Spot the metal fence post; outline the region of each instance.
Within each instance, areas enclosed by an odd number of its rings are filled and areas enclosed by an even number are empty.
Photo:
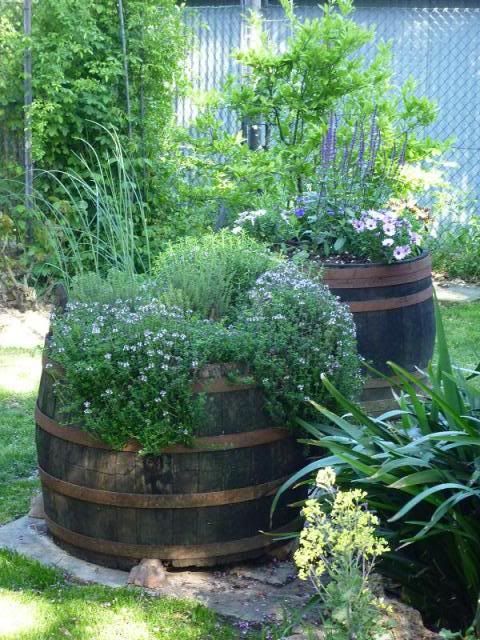
[[[249,17],[251,13],[261,13],[262,5],[262,0],[241,0],[242,11],[241,20],[241,50],[245,51],[258,43],[260,38],[260,34],[257,27],[252,25],[249,21]],[[260,126],[259,123],[244,119],[242,123],[242,132],[247,141],[249,148],[254,150],[260,148],[261,144]]]

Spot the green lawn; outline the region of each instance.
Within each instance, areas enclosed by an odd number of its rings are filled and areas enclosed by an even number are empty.
[[[39,487],[36,477],[36,464],[33,414],[39,374],[40,350],[4,349],[0,351],[0,520],[0,525],[25,513],[28,509],[32,493]]]
[[[443,317],[449,345],[454,363],[460,366],[468,368],[473,368],[477,366],[480,361],[480,301],[467,304],[454,304],[442,305]]]
[[[212,612],[191,602],[161,598],[153,598],[133,589],[113,589],[69,584],[60,573],[5,551],[0,551],[0,638],[20,640],[122,640],[208,640],[229,640],[240,637],[239,631],[220,623]],[[40,351],[36,350],[4,349],[0,351],[0,524],[26,513],[32,493],[39,487],[35,475],[35,454],[33,413],[39,374]],[[442,306],[445,325],[454,361],[461,366],[472,368],[480,361],[480,302],[466,305]]]
[[[238,637],[238,632],[232,628],[220,623],[214,614],[204,607],[191,602],[176,599],[152,597],[139,590],[122,588],[116,589],[94,586],[78,586],[67,583],[61,573],[15,554],[0,551],[0,639],[22,640],[123,640],[232,640]]]

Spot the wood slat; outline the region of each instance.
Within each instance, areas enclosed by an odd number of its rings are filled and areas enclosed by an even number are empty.
[[[71,483],[52,476],[39,467],[39,474],[43,487],[65,496],[97,504],[109,505],[128,508],[151,509],[181,509],[216,506],[251,501],[267,496],[273,495],[276,491],[288,478],[287,476],[262,484],[223,491],[183,494],[146,494],[124,493],[95,489]]]
[[[292,436],[288,429],[279,427],[272,427],[247,432],[216,436],[201,437],[194,439],[192,446],[173,446],[164,448],[160,453],[196,453],[215,450],[219,451],[233,449],[258,446],[275,442]],[[35,412],[35,419],[39,428],[61,439],[85,446],[100,449],[113,450],[110,446],[95,438],[88,433],[75,426],[64,426],[42,413],[37,405]],[[131,442],[120,451],[131,452],[138,452],[141,448],[139,444]]]
[[[190,560],[193,566],[197,560],[220,558],[257,549],[266,549],[272,545],[272,534],[281,534],[286,532],[298,530],[299,521],[295,520],[266,535],[262,534],[255,536],[226,542],[197,545],[144,545],[123,543],[89,537],[62,527],[46,517],[46,522],[49,530],[54,536],[68,544],[94,552],[117,556],[140,559],[147,558],[155,558],[165,560]]]
[[[383,264],[366,264],[357,266],[351,265],[335,266],[323,265],[324,269],[324,276],[334,289],[336,285],[335,282],[349,280],[352,288],[356,286],[353,282],[358,279],[363,280],[370,279],[375,281],[387,278],[400,277],[408,277],[423,272],[428,269],[431,273],[431,256],[427,254],[414,260],[410,261],[387,265]],[[422,279],[417,275],[413,280],[402,280],[402,282],[408,282]]]

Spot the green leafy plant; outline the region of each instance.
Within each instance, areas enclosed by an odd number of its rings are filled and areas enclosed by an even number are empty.
[[[338,302],[325,287],[308,279],[304,273],[289,263],[266,272],[251,286],[252,266],[271,263],[269,253],[262,254],[253,242],[236,239],[236,261],[229,262],[229,288],[237,296],[224,319],[213,320],[198,313],[203,309],[210,317],[211,299],[207,298],[196,312],[162,303],[162,292],[171,295],[170,283],[162,279],[130,279],[128,274],[111,272],[104,283],[97,274],[79,276],[72,281],[73,298],[65,312],[53,319],[53,336],[49,349],[52,359],[63,367],[55,386],[67,420],[73,420],[113,447],[120,447],[133,438],[140,442],[145,453],[155,453],[171,443],[190,443],[202,418],[203,397],[193,392],[193,385],[205,365],[229,363],[253,377],[264,390],[268,409],[281,424],[295,426],[295,416],[308,417],[311,407],[304,401],[307,393],[320,393],[320,373],[327,370],[347,394],[359,387],[359,361],[356,350],[353,320],[346,307]],[[205,286],[205,268],[225,249],[224,238],[219,235],[218,248],[211,237],[195,259],[199,268],[191,273],[192,281],[187,281],[185,293],[178,289],[179,298],[186,301],[197,283],[203,292],[223,302],[222,285],[217,279],[213,287]],[[49,365],[52,375],[56,376],[59,370]],[[180,245],[180,255],[185,257],[185,245]]]
[[[480,241],[480,221],[477,215],[470,215],[467,220],[459,221],[445,219],[443,227],[430,242],[433,260],[433,268],[451,278],[459,278],[469,281],[478,282],[480,278],[480,255],[479,251]]]
[[[438,364],[429,368],[427,382],[392,363],[392,371],[399,379],[398,409],[377,418],[368,417],[359,406],[340,393],[325,375],[324,384],[347,415],[342,417],[315,403],[322,419],[317,425],[303,423],[311,438],[309,443],[331,453],[314,461],[287,484],[291,484],[326,466],[335,466],[339,486],[359,485],[367,491],[369,504],[380,515],[383,531],[393,551],[382,564],[382,570],[401,584],[404,595],[423,613],[428,623],[458,629],[471,625],[477,637],[480,632],[478,601],[480,590],[480,573],[477,560],[480,549],[480,530],[478,522],[480,492],[478,463],[480,392],[475,380],[477,372],[465,372],[454,368],[451,362],[440,313],[437,308]]]
[[[204,318],[217,319],[225,317],[231,309],[244,302],[248,291],[260,275],[280,262],[280,258],[269,252],[265,246],[242,234],[236,236],[226,231],[214,234],[205,234],[199,238],[189,237],[168,246],[156,259],[153,271],[160,284],[161,298],[166,304],[172,304],[192,311]]]
[[[174,97],[183,91],[183,62],[189,38],[182,20],[183,7],[173,0],[131,0],[123,3],[87,0],[79,5],[72,0],[46,0],[35,4],[32,19],[32,36],[28,39],[23,38],[22,3],[2,3],[0,23],[0,56],[2,60],[2,78],[0,82],[0,109],[6,149],[12,144],[12,160],[7,167],[0,167],[3,177],[21,180],[22,169],[12,165],[23,142],[23,54],[26,46],[30,46],[35,63],[32,80],[34,97],[31,113],[37,201],[44,198],[41,208],[53,226],[70,220],[73,228],[68,243],[83,245],[84,217],[90,222],[98,212],[93,198],[75,192],[77,187],[85,192],[85,183],[92,183],[92,168],[101,191],[103,181],[118,180],[118,184],[110,190],[111,207],[123,208],[124,202],[113,202],[114,197],[133,193],[135,234],[139,235],[136,262],[141,253],[143,263],[149,262],[142,248],[147,244],[142,225],[144,216],[150,230],[149,240],[155,238],[156,248],[169,237],[185,233],[189,212],[174,216],[177,206],[175,166],[166,160],[171,144],[174,120]],[[38,225],[26,243],[26,213],[21,195],[11,194],[5,207],[15,226],[15,239],[22,268],[29,273],[32,263],[38,276],[52,275],[48,268],[37,266],[46,262],[47,245],[42,226]],[[129,158],[128,177],[109,164],[118,154],[117,144],[123,148],[123,159]],[[5,191],[22,191],[10,183]],[[127,186],[128,179],[135,182],[134,189]],[[52,172],[59,172],[56,179],[52,179]],[[63,185],[63,175],[70,176]],[[84,255],[88,248],[79,249]],[[90,150],[86,153],[86,140]]]
[[[359,489],[344,491],[335,488],[336,475],[333,469],[328,467],[319,471],[316,478],[316,497],[308,498],[302,511],[305,518],[305,524],[299,538],[299,547],[293,556],[299,571],[299,578],[309,580],[320,597],[320,607],[322,627],[326,640],[371,640],[385,636],[381,616],[382,603],[371,591],[369,580],[377,559],[389,549],[386,541],[374,535],[380,520],[365,507],[366,492]]]
[[[351,143],[356,125],[376,117],[387,159],[407,138],[404,153],[407,162],[420,161],[445,146],[424,135],[424,128],[436,118],[436,108],[428,99],[416,97],[414,83],[408,82],[399,91],[393,87],[389,48],[381,43],[373,60],[367,63],[363,54],[365,45],[374,40],[374,31],[360,26],[352,19],[353,3],[348,0],[331,0],[321,5],[319,18],[301,20],[295,16],[290,1],[282,2],[291,35],[281,50],[271,44],[258,16],[253,16],[254,28],[260,37],[250,49],[237,53],[236,58],[244,70],[240,78],[230,80],[222,92],[203,96],[202,113],[196,124],[196,135],[188,141],[189,163],[205,202],[209,205],[214,216],[222,206],[232,212],[232,218],[241,211],[279,207],[280,211],[289,208],[297,196],[313,191],[323,162],[321,149],[332,112],[343,115],[338,134],[340,147]],[[243,133],[227,133],[219,122],[218,109],[231,109],[243,124],[257,128],[259,141],[256,149],[249,149]],[[371,180],[370,195],[374,191]]]
[[[68,286],[70,278],[89,272],[104,275],[111,269],[123,272],[133,278],[135,273],[148,271],[151,263],[149,237],[145,205],[142,198],[137,178],[130,158],[126,153],[116,132],[106,131],[99,126],[110,139],[113,153],[102,160],[94,148],[85,141],[86,155],[77,158],[83,171],[62,171],[48,172],[44,175],[56,185],[57,197],[52,201],[36,191],[37,219],[47,231],[49,244],[54,256],[51,266]]]
[[[310,398],[322,398],[328,403],[328,397],[322,384],[321,376],[325,371],[351,397],[357,397],[361,387],[355,329],[349,309],[333,297],[326,286],[322,284],[303,267],[298,267],[292,263],[286,263],[260,276],[249,294],[249,303],[242,309],[234,326],[248,338],[250,359],[252,370],[265,391],[269,411],[281,423],[293,425],[296,416],[311,417],[316,414],[309,402]]]

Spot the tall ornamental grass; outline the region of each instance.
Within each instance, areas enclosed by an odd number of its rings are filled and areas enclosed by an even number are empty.
[[[115,131],[101,127],[111,139],[111,153],[107,155],[106,161],[101,159],[93,146],[84,140],[87,153],[79,158],[81,170],[43,172],[43,176],[56,183],[56,192],[62,195],[52,201],[36,192],[36,208],[39,220],[46,227],[53,257],[50,264],[69,287],[72,278],[90,272],[103,276],[112,269],[129,275],[133,278],[136,273],[149,271],[151,266],[149,238],[145,206],[132,164]]]

